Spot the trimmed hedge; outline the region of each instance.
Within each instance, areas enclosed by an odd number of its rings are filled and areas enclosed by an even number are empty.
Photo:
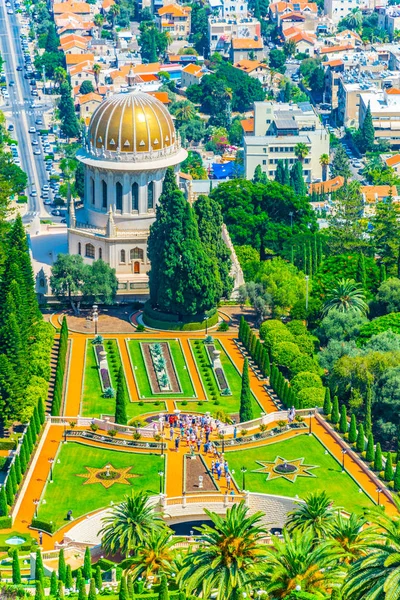
[[[0,529],[6,529],[11,528],[12,524],[12,520],[11,516],[4,516],[0,517]]]
[[[17,440],[13,440],[6,438],[0,438],[0,450],[12,450],[16,449],[17,445]]]
[[[155,319],[149,315],[144,312],[143,315],[143,320],[145,324],[156,329],[159,329],[171,331],[194,331],[204,329],[206,329],[206,326],[211,327],[217,323],[219,318],[217,312],[206,321],[198,322],[179,322],[163,321]]]
[[[64,378],[66,363],[66,359],[68,344],[68,329],[65,315],[62,322],[60,338],[59,351],[57,361],[55,377],[53,399],[51,414],[55,416],[59,416],[61,410],[62,402]]]
[[[48,533],[53,534],[56,530],[56,524],[53,522],[49,522],[35,518],[33,519],[32,520],[31,527],[40,530],[44,531]]]

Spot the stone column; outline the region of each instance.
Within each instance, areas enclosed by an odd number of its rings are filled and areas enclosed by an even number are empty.
[[[139,214],[146,214],[147,212],[147,181],[145,181],[141,176],[139,184]]]
[[[108,198],[108,205],[113,207],[113,210],[115,213],[116,209],[116,201],[115,186],[113,173],[108,172],[107,176]]]
[[[100,174],[98,170],[96,168],[95,173],[95,208],[101,211],[102,203],[101,182],[100,178]]]
[[[123,177],[123,189],[122,210],[122,214],[130,214],[131,210],[131,195],[130,180],[129,176],[126,172]]]

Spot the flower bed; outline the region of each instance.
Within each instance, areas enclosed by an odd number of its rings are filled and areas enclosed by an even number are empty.
[[[167,365],[162,345],[158,343],[150,344],[149,347],[150,354],[152,361],[158,384],[161,392],[171,391],[171,382],[167,370]]]
[[[214,352],[216,349],[214,344],[210,343],[206,343],[206,347],[207,353],[217,381],[218,386],[221,392],[224,392],[229,389],[228,382],[224,371],[222,367],[223,366],[214,368],[214,364],[213,360]],[[231,394],[226,394],[229,395]]]

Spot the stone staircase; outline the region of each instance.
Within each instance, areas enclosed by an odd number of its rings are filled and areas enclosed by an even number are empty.
[[[60,343],[59,338],[55,338],[53,344],[50,360],[50,364],[51,370],[49,383],[48,390],[48,395],[46,403],[46,413],[51,415],[51,410],[53,399],[55,375],[57,363],[59,348]]]

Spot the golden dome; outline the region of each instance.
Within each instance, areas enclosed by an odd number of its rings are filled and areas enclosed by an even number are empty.
[[[96,153],[100,150],[114,152],[139,154],[153,152],[170,152],[176,144],[176,137],[175,128],[171,116],[168,111],[158,99],[138,89],[134,89],[128,93],[122,93],[114,95],[104,101],[95,111],[91,119],[89,127],[89,141],[91,149]]]

